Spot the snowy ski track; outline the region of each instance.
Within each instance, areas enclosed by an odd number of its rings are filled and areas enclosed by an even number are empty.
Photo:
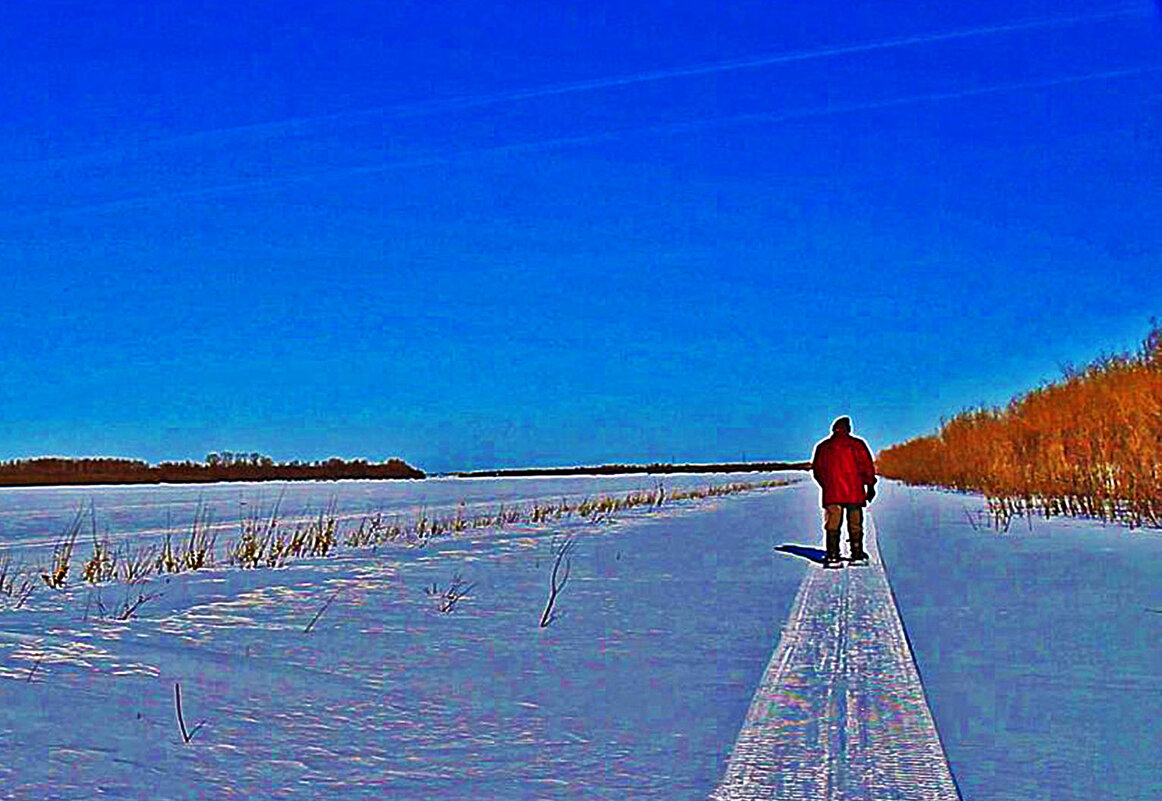
[[[711,797],[717,801],[742,801],[746,799],[908,801],[957,801],[960,797],[943,749],[877,547],[874,522],[868,514],[865,546],[872,558],[869,566],[837,570],[809,569],[802,582],[787,625],[754,696],[722,781]]]

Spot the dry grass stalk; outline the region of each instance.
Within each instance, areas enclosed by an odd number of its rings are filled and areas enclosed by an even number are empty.
[[[80,508],[77,513],[72,524],[63,532],[54,548],[51,566],[40,575],[43,580],[51,589],[62,589],[66,583],[72,555],[77,537],[81,526],[84,513],[84,509]]]
[[[127,546],[118,557],[117,563],[120,568],[118,579],[127,584],[133,584],[143,580],[154,572],[156,560],[156,548],[152,546],[141,545],[131,552]]]
[[[403,540],[420,548],[434,537],[448,536],[475,529],[502,528],[514,525],[542,525],[577,515],[593,523],[607,519],[617,512],[642,506],[660,507],[662,503],[729,494],[787,484],[786,480],[769,480],[757,483],[735,483],[667,493],[660,482],[653,491],[635,491],[622,496],[605,496],[595,499],[585,498],[574,506],[564,499],[557,503],[533,502],[530,508],[503,504],[493,513],[469,514],[466,504],[460,501],[453,515],[441,517],[422,509],[416,521],[410,525],[396,517],[389,523],[381,512],[364,516],[355,529],[341,534],[336,498],[314,518],[289,530],[278,517],[282,497],[266,518],[258,513],[239,521],[239,536],[225,546],[224,563],[240,568],[281,567],[294,558],[329,556],[340,543],[353,547],[364,547]],[[82,566],[82,578],[96,585],[114,580],[132,585],[154,574],[174,574],[211,567],[218,562],[216,551],[217,535],[208,511],[200,505],[183,542],[168,531],[160,545],[141,545],[132,550],[125,544],[113,549],[108,534],[98,539],[92,503],[88,511],[93,529],[93,551]],[[76,541],[86,511],[82,507],[56,544],[51,565],[39,574],[46,585],[58,589],[65,587]],[[35,579],[20,578],[24,573],[14,568],[9,557],[0,558],[0,592],[22,605],[36,585]]]
[[[35,575],[29,575],[28,571],[23,565],[14,562],[10,553],[6,552],[0,553],[0,594],[9,599],[12,603],[13,608],[18,609],[26,602],[36,586]]]

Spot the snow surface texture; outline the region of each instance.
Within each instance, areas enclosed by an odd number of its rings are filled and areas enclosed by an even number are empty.
[[[869,513],[865,546],[872,560],[869,566],[835,570],[812,569],[804,577],[788,624],[766,670],[732,754],[724,780],[712,797],[718,801],[748,801],[752,799],[887,801],[956,801],[960,799],[942,748],[878,552],[874,523]]]
[[[961,792],[968,801],[1141,801],[1162,799],[1162,531],[1121,527],[1090,520],[1052,518],[1014,519],[1006,530],[990,524],[980,496],[885,483],[872,507],[879,532],[879,545],[943,743]]]
[[[609,522],[509,528],[434,541],[422,548],[395,546],[341,552],[276,570],[208,570],[153,580],[140,587],[72,585],[62,594],[41,587],[25,607],[0,614],[0,799],[403,799],[421,801],[448,799],[705,799],[714,787],[807,565],[773,552],[790,529],[801,539],[818,535],[813,493],[802,486],[629,512]],[[392,483],[381,491],[412,494],[394,505],[417,509],[423,493],[429,510],[458,496],[581,493],[634,489],[626,481]],[[537,626],[547,595],[554,539],[575,535],[570,578],[556,603],[560,617],[544,630]],[[440,613],[428,587],[447,588],[456,572],[475,586],[450,614]],[[131,540],[166,515],[134,506],[111,536]],[[108,609],[141,592],[160,593],[127,622],[99,615],[98,598]],[[234,487],[205,492],[219,521],[246,489]],[[130,493],[109,489],[96,493],[98,524],[108,519],[101,509],[126,509]],[[338,492],[340,511],[351,506],[347,491],[372,492],[376,487],[317,485],[316,507]],[[175,718],[174,685],[179,681],[187,728],[207,723],[185,744]],[[158,488],[152,505],[180,496],[193,508],[199,496],[183,488]],[[53,519],[66,526],[74,506],[65,502]],[[20,542],[36,540],[34,527],[22,526]],[[691,478],[694,486],[740,477]],[[309,633],[303,629],[334,596]],[[301,507],[284,499],[287,513]]]
[[[780,544],[818,550],[822,540],[817,488],[806,482],[794,487],[628,514],[611,524],[511,529],[409,547],[352,550],[278,570],[205,570],[132,588],[158,595],[126,622],[98,614],[97,598],[112,608],[128,595],[124,585],[37,592],[22,609],[0,611],[0,799],[460,799],[706,799],[723,778],[751,703],[808,573],[833,581],[871,580],[852,569],[824,574],[804,558],[775,551]],[[1015,520],[1007,532],[989,527],[980,496],[910,488],[886,481],[871,509],[879,550],[953,774],[966,801],[1135,801],[1162,796],[1162,533],[1077,520]],[[269,509],[279,487],[223,486],[0,491],[0,544],[45,553],[81,502],[95,501],[99,526],[130,542],[166,531],[169,509],[180,532],[202,502],[233,532],[240,502]],[[475,480],[292,484],[283,499],[284,513],[324,507],[336,495],[342,512],[455,509],[459,498],[482,504],[652,488],[651,480]],[[561,617],[545,630],[536,626],[545,601],[553,537],[577,535],[572,577],[559,599]],[[456,571],[478,586],[449,614],[438,613],[425,587],[447,585]],[[207,721],[187,745],[174,718],[173,689],[180,680],[187,726]],[[307,635],[302,631],[337,589],[341,591]]]

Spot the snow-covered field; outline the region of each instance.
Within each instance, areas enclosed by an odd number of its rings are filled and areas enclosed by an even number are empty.
[[[1162,532],[1067,519],[1015,519],[1004,533],[975,518],[984,505],[978,496],[889,485],[871,507],[878,528],[879,544],[945,748],[964,798],[970,801],[1099,801],[1162,799]]]
[[[423,548],[349,549],[277,570],[206,570],[124,588],[75,586],[60,594],[41,587],[23,608],[0,612],[0,797],[37,799],[144,798],[614,798],[705,799],[715,790],[807,572],[816,568],[809,560],[773,550],[779,545],[820,546],[816,489],[807,481],[796,486],[628,512],[599,525],[573,521],[437,540]],[[1162,656],[1162,589],[1162,535],[1074,521],[1015,521],[1004,535],[973,520],[980,498],[888,485],[871,508],[880,550],[949,761],[965,799],[1129,799],[1162,797]],[[155,536],[191,517],[199,501],[228,529],[255,507],[269,508],[279,490],[258,485],[0,491],[0,542],[27,554],[48,548],[81,502],[93,501],[99,525],[116,537]],[[653,488],[650,477],[290,484],[281,503],[284,514],[323,508],[334,494],[340,513],[452,508],[462,499],[482,506]],[[548,592],[553,550],[565,534],[575,535],[571,577],[558,598],[559,617],[545,629],[537,626]],[[474,588],[446,614],[429,589],[446,590],[457,574]],[[157,594],[125,622],[100,614],[142,594]],[[180,682],[186,728],[205,723],[185,743],[175,716],[174,687]],[[689,475],[666,480],[667,488],[741,479]]]
[[[814,528],[813,510],[779,500],[783,489],[622,514],[611,523],[562,525],[436,541],[424,548],[392,546],[303,561],[281,570],[197,572],[154,581],[131,592],[163,592],[125,622],[98,619],[95,592],[81,585],[59,595],[42,587],[25,608],[0,615],[0,795],[11,798],[490,798],[704,798],[714,786],[805,568],[800,560],[771,557],[777,531]],[[381,485],[400,492],[425,493],[428,508],[454,497],[561,496],[562,484],[583,495],[652,487],[652,478],[615,479]],[[538,626],[548,590],[554,540],[568,530],[576,535],[570,577],[557,602],[560,617],[545,629]],[[447,588],[457,572],[476,587],[448,613],[441,613],[426,588]],[[96,510],[137,505],[149,490],[114,489],[96,495]],[[174,684],[180,682],[186,727],[207,723],[185,744],[175,717]],[[106,608],[122,603],[126,588],[115,584],[100,590]],[[61,502],[52,532],[68,522],[73,504]],[[686,477],[686,486],[738,479],[733,477]],[[308,634],[303,629],[338,590],[338,594]],[[6,533],[18,518],[6,498]],[[163,489],[193,502],[198,491]],[[343,485],[324,485],[315,493],[345,492]],[[27,544],[37,538],[22,528],[16,538]]]

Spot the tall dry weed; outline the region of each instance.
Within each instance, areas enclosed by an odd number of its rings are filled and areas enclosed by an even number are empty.
[[[81,527],[84,515],[84,509],[82,506],[77,512],[72,523],[59,537],[54,547],[51,564],[41,575],[42,580],[51,588],[60,589],[65,586],[77,537]]]
[[[917,438],[884,450],[877,459],[881,474],[916,484],[930,484],[980,492],[1010,511],[1089,516],[1134,525],[1162,526],[1162,328],[1156,324],[1137,352],[1105,356],[1080,369],[1065,368],[1063,379],[1024,393],[1002,408],[965,410],[943,424],[937,434]]]

